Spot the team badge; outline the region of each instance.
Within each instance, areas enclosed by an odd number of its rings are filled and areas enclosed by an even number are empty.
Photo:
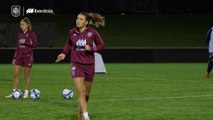
[[[88,32],[87,35],[89,37],[93,36],[92,35],[92,32]]]
[[[21,6],[19,5],[12,5],[11,8],[11,15],[15,17],[16,17],[20,16],[21,12]]]

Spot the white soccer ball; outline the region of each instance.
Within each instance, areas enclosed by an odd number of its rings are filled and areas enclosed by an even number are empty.
[[[36,99],[40,98],[40,96],[41,92],[37,89],[32,89],[30,92],[30,98],[32,99]]]
[[[12,93],[12,98],[17,99],[22,98],[23,92],[22,94],[21,90],[17,90]]]
[[[71,99],[73,96],[73,91],[69,89],[64,89],[62,93],[62,96],[66,99]]]

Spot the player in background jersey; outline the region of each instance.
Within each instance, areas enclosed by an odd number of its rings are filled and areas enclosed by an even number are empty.
[[[79,107],[78,116],[78,120],[90,120],[88,113],[87,106],[87,102],[88,102],[91,89],[93,81],[95,70],[95,63],[94,52],[98,52],[104,49],[104,44],[102,39],[98,32],[92,27],[91,26],[97,27],[106,25],[105,24],[104,17],[99,14],[95,13],[92,13],[82,12],[78,14],[76,21],[76,27],[72,28],[69,32],[67,41],[61,54],[58,55],[56,62],[61,62],[59,61],[64,60],[66,55],[70,52],[71,52],[71,66],[72,64],[71,73],[74,84],[78,93],[78,99]]]
[[[206,38],[208,46],[209,57],[207,70],[205,76],[207,80],[210,76],[210,72],[212,71],[213,63],[213,31],[212,33],[213,28],[213,27],[209,29],[207,33],[207,40]]]
[[[213,27],[209,29],[207,33],[207,43],[208,45],[209,57],[207,70],[205,76],[207,80],[210,76],[210,72],[212,71],[213,63],[213,31],[212,33],[213,28]]]
[[[16,49],[12,62],[13,65],[14,63],[14,76],[13,87],[13,91],[14,91],[18,90],[19,80],[20,73],[22,69],[23,68],[24,68],[25,82],[25,89],[23,98],[28,98],[30,81],[30,73],[33,62],[33,49],[37,47],[37,42],[35,33],[31,30],[32,28],[30,20],[26,17],[20,21],[20,24],[21,32],[18,33],[17,44]],[[6,98],[11,98],[13,94],[9,94],[11,95],[6,96]]]

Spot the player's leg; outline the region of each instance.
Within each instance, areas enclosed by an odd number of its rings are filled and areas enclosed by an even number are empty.
[[[86,102],[88,102],[90,96],[90,92],[92,87],[94,77],[95,71],[95,66],[93,65],[88,65],[86,69],[86,73],[85,77],[86,81],[85,79],[86,94],[86,98],[85,96]]]
[[[30,81],[30,75],[31,67],[24,67],[25,79],[25,90],[23,98],[28,98],[29,91]]]
[[[87,103],[89,99],[90,90],[91,92],[92,82],[89,82],[85,81],[86,95],[85,99]],[[82,111],[79,103],[78,108],[78,120],[84,120],[84,119],[82,115]]]
[[[88,103],[90,93],[92,86],[94,75],[95,71],[94,73],[95,69],[95,66],[93,65],[89,65],[85,66],[86,65],[82,66],[83,72],[84,70],[85,78],[84,84],[85,88],[85,98],[84,98],[86,102],[86,106],[87,105],[87,101]],[[83,112],[84,119],[85,118],[90,119],[88,115],[88,112]]]
[[[82,114],[81,107],[80,109],[80,104],[78,102],[78,120],[84,120],[84,118]]]
[[[92,87],[92,83],[94,82],[91,82],[85,81],[86,93],[86,97],[85,98],[87,103],[88,101],[90,96],[90,92]]]
[[[211,53],[209,57],[208,65],[206,75],[207,80],[210,76],[210,72],[212,71],[213,65],[213,54]]]
[[[78,93],[78,102],[80,106],[80,109],[83,114],[85,120],[89,119],[87,110],[87,106],[85,98],[86,96],[86,90],[84,82],[85,82],[85,78],[83,77],[75,77],[73,78],[74,84]]]
[[[13,89],[17,90],[18,89],[19,81],[20,73],[22,69],[22,66],[16,65],[14,67],[14,76]]]
[[[13,91],[17,90],[18,88],[19,82],[19,78],[22,67],[23,66],[15,65],[14,68],[14,74],[13,87]],[[12,94],[11,94],[7,96],[5,97],[7,98],[11,98],[12,96]]]
[[[24,67],[25,65],[24,69],[25,79],[25,90],[23,98],[28,98],[29,91],[30,81],[30,75],[31,69],[33,62],[33,55],[31,54],[27,54],[24,58],[23,56]]]

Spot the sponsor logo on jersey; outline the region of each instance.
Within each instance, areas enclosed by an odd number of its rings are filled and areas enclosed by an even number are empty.
[[[21,45],[19,45],[19,48],[25,48],[27,46]]]
[[[82,51],[80,52],[86,51],[85,48],[76,48],[76,51]]]
[[[80,39],[76,42],[76,46],[79,47],[84,47],[86,44],[86,39]]]

